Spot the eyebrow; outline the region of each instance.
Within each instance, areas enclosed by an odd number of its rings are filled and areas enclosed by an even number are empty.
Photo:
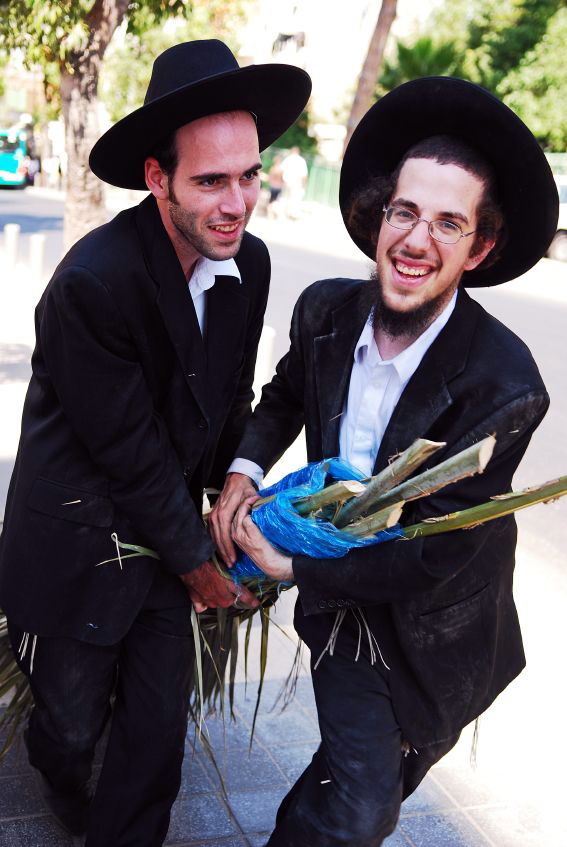
[[[189,179],[196,182],[209,179],[217,179],[222,180],[230,177],[230,174],[218,172],[206,172],[208,173],[197,174],[190,177]],[[241,173],[245,174],[254,171],[258,171],[262,169],[262,163],[259,162],[246,169]]]
[[[441,219],[453,218],[459,220],[468,225],[470,220],[461,212],[449,211],[442,211],[437,214],[436,219]],[[396,198],[391,201],[391,205],[401,205],[417,211],[419,207],[414,202],[403,198]]]

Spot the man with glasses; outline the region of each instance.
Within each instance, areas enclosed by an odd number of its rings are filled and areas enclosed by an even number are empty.
[[[404,519],[408,524],[478,504],[511,489],[513,475],[548,406],[548,395],[527,346],[465,293],[465,286],[492,286],[519,276],[540,260],[555,231],[558,203],[551,171],[534,137],[517,116],[485,90],[462,80],[429,77],[402,85],[372,107],[354,133],[342,164],[340,202],[347,231],[376,266],[369,281],[336,279],[318,281],[303,293],[292,316],[291,347],[265,391],[236,454],[248,465],[234,464],[212,519],[217,545],[227,561],[232,561],[235,541],[274,579],[295,580],[299,590],[294,626],[311,651],[314,686],[322,740],[313,760],[282,803],[268,847],[377,847],[395,828],[402,800],[414,791],[431,766],[456,744],[463,726],[476,719],[523,668],[525,660],[512,590],[516,528],[512,515],[463,532],[359,548],[336,560],[285,555],[268,544],[248,516],[252,476],[267,471],[305,424],[309,461],[339,455],[369,475],[380,471],[419,436],[446,444],[426,468],[494,433],[497,446],[485,472],[406,505]]]

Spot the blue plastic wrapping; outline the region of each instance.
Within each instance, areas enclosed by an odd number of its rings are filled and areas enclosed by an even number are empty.
[[[308,464],[286,476],[276,484],[261,490],[262,497],[275,495],[274,499],[253,511],[251,515],[252,519],[270,543],[287,555],[301,554],[317,558],[339,558],[354,547],[362,547],[399,537],[402,533],[398,526],[382,531],[371,537],[363,539],[355,537],[322,518],[302,517],[295,510],[292,503],[299,498],[308,496],[320,490],[327,485],[342,480],[361,480],[365,475],[338,457]],[[243,551],[238,551],[237,561],[230,571],[236,583],[243,577],[265,577],[263,573]]]

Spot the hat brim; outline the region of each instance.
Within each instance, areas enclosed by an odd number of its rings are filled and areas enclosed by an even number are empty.
[[[515,278],[529,270],[545,253],[556,231],[559,205],[556,185],[546,157],[531,132],[515,113],[488,91],[468,81],[449,77],[428,77],[405,83],[387,94],[371,107],[357,127],[346,150],[341,171],[339,201],[345,224],[353,241],[370,258],[375,259],[375,248],[367,241],[363,241],[349,229],[347,214],[354,193],[374,177],[391,175],[408,149],[419,141],[434,135],[447,134],[458,137],[480,152],[492,166],[496,180],[496,195],[503,211],[507,230],[507,241],[497,262],[491,267],[464,272],[461,284],[468,287],[484,287],[499,284]]]
[[[201,81],[183,86],[139,108],[112,126],[95,144],[90,154],[89,163],[91,170],[102,180],[118,187],[141,190],[147,189],[144,177],[144,162],[158,142],[180,127],[199,118],[225,111],[241,110],[253,112],[256,116],[260,150],[265,149],[289,128],[302,112],[311,93],[311,80],[306,72],[294,66],[279,64],[253,65],[218,74]]]

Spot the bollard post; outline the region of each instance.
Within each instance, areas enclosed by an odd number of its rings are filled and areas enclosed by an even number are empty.
[[[262,331],[258,349],[253,388],[254,395],[253,408],[260,399],[262,386],[271,380],[273,373],[273,356],[276,333],[272,327],[264,325]]]
[[[4,226],[4,248],[6,263],[9,268],[14,268],[16,264],[18,251],[18,245],[20,230],[20,225],[11,223]]]
[[[43,279],[43,274],[44,258],[46,237],[44,233],[34,233],[30,236],[29,243],[29,261],[31,278],[34,283],[40,284]]]

